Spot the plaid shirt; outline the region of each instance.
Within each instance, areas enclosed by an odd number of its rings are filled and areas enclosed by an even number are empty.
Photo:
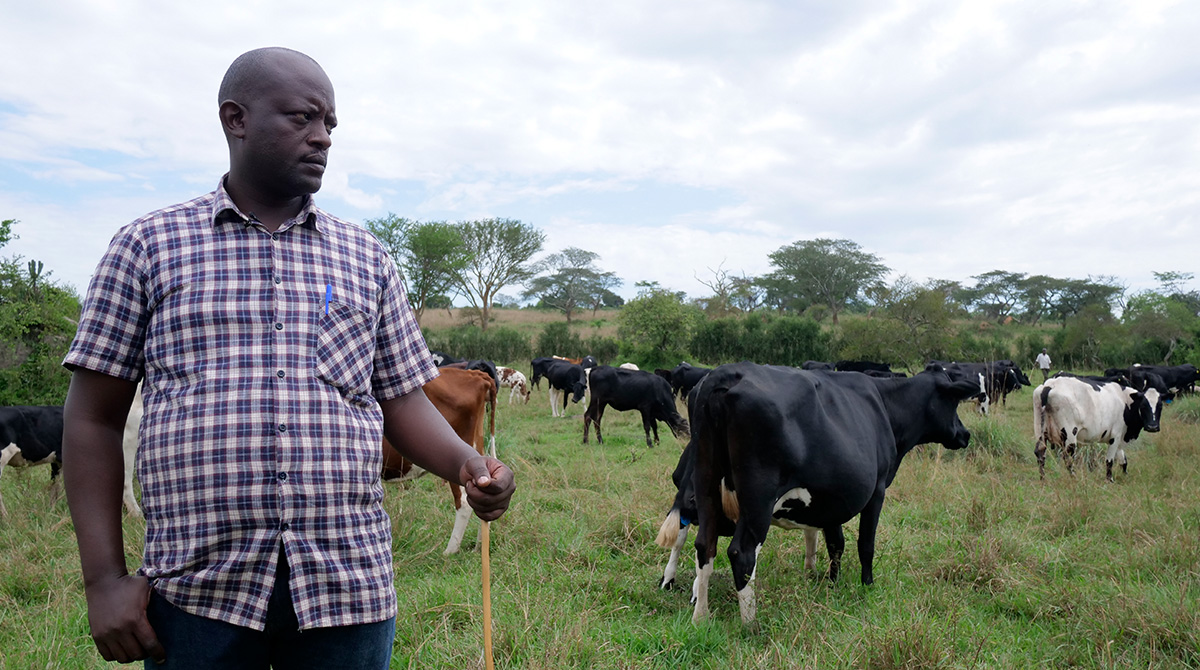
[[[165,599],[190,613],[262,631],[281,541],[291,569],[290,587],[301,629],[378,622],[396,615],[389,519],[382,506],[381,463],[382,414],[376,399],[392,399],[414,390],[437,375],[394,267],[379,243],[367,231],[326,214],[309,200],[299,215],[272,233],[239,212],[224,189],[224,179],[215,192],[147,215],[118,231],[87,289],[79,330],[63,363],[134,381],[144,374],[145,416],[141,426],[137,468],[147,521],[142,569]]]

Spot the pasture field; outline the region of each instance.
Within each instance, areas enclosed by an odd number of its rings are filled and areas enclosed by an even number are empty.
[[[606,412],[604,445],[581,445],[583,406],[571,405],[568,419],[551,418],[544,384],[527,406],[510,405],[502,392],[497,423],[498,452],[517,474],[518,491],[508,516],[491,526],[492,589],[496,664],[500,668],[1197,668],[1200,660],[1200,398],[1186,398],[1165,409],[1161,433],[1143,436],[1129,451],[1130,472],[1106,484],[1102,465],[1068,475],[1058,458],[1048,459],[1046,481],[1039,481],[1032,453],[1031,390],[1025,389],[985,418],[965,404],[959,412],[973,433],[971,447],[959,453],[924,445],[909,455],[889,493],[878,532],[875,585],[860,586],[856,520],[847,525],[847,549],[841,579],[836,585],[804,573],[802,534],[772,529],[757,571],[758,623],[743,628],[722,541],[711,591],[711,621],[693,627],[688,595],[695,568],[690,553],[671,592],[656,588],[668,554],[653,541],[674,493],[670,475],[683,445],[662,426],[660,446],[646,448],[637,413]],[[1,484],[10,517],[0,522],[0,667],[18,669],[112,667],[99,659],[87,635],[86,614],[74,537],[64,501],[51,502],[45,486],[49,470],[6,471]],[[385,501],[393,522],[399,602],[393,668],[481,668],[480,558],[473,523],[461,554],[442,556],[452,522],[446,486],[428,476],[406,486],[388,486]],[[127,552],[132,567],[140,554],[141,521],[126,520]],[[823,546],[819,547],[818,569],[829,567]]]

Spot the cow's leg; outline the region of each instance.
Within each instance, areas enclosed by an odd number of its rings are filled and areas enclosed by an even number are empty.
[[[695,545],[696,553],[696,573],[693,589],[692,599],[695,605],[692,622],[698,623],[707,619],[709,615],[708,592],[717,546],[717,531],[719,520],[716,506],[720,498],[720,489],[719,478],[711,464],[698,456],[708,452],[712,447],[706,446],[699,450],[693,480],[696,484],[697,524]]]
[[[873,583],[873,562],[875,550],[875,539],[879,517],[881,512],[885,494],[885,489],[881,486],[860,514],[860,529],[858,541],[858,552],[862,571],[861,576],[862,584],[869,585]]]
[[[1044,480],[1045,474],[1045,463],[1046,441],[1045,436],[1039,436],[1036,442],[1034,453],[1038,463],[1040,479]]]
[[[803,531],[805,540],[805,559],[804,566],[806,571],[813,572],[816,570],[816,540],[818,529],[810,527],[804,527]]]
[[[61,464],[57,459],[50,462],[50,479],[49,488],[52,502],[57,502],[61,496],[60,478]]]
[[[451,483],[451,490],[456,502],[455,520],[450,539],[444,552],[445,555],[453,554],[459,551],[472,510],[466,499],[466,491]]]
[[[750,624],[754,622],[757,610],[754,585],[758,555],[765,541],[770,525],[772,501],[764,499],[759,496],[747,495],[748,500],[739,499],[740,515],[728,549],[728,553],[743,624]]]
[[[20,453],[20,448],[15,444],[10,444],[0,451],[0,479],[2,479],[2,475],[5,468],[12,459]],[[7,517],[8,514],[3,502],[2,493],[0,493],[0,517]]]
[[[142,518],[143,514],[134,492],[133,480],[135,465],[137,442],[123,445],[124,471],[123,496],[123,502],[127,512],[135,518]]]
[[[595,418],[596,410],[597,409],[594,402],[589,404],[584,413],[584,418],[583,423],[584,427],[583,434],[583,444],[587,444],[589,436],[589,429]],[[597,424],[597,439],[598,443],[602,443],[598,421]]]
[[[660,589],[670,589],[674,583],[677,571],[679,558],[686,545],[689,531],[689,526],[683,525],[680,529],[675,543],[672,548],[668,562],[664,570],[663,576],[660,585]]]
[[[649,412],[645,411],[641,411],[641,415],[646,442],[648,447],[652,447],[658,443],[658,436],[656,427],[658,423],[651,416]],[[653,444],[651,441],[651,434],[653,430]]]
[[[558,417],[559,415],[557,407],[557,391],[552,384],[549,387],[549,394],[550,404],[552,411],[552,417]]]
[[[841,563],[844,552],[845,540],[841,524],[822,528],[830,561],[829,578],[831,582],[836,582],[839,576]]]
[[[1063,457],[1068,469],[1068,473],[1073,475],[1073,469],[1077,444],[1076,432],[1069,433],[1064,429],[1061,432],[1064,444],[1063,451]]]
[[[1127,471],[1127,464],[1121,443],[1114,440],[1110,444],[1106,456],[1106,479],[1110,482],[1114,481],[1112,472],[1114,463],[1119,457],[1123,471]]]

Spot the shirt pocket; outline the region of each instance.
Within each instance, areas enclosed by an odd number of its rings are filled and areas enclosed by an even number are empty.
[[[356,402],[369,403],[375,344],[375,315],[347,303],[329,302],[328,313],[320,313],[316,330],[314,373],[317,378],[336,388],[348,399]]]

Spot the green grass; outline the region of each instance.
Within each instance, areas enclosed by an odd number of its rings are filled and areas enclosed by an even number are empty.
[[[568,419],[552,419],[544,387],[527,406],[499,404],[498,453],[516,471],[519,488],[508,516],[492,525],[492,591],[496,661],[499,668],[1196,668],[1200,661],[1200,427],[1185,418],[1198,401],[1186,398],[1165,409],[1162,432],[1144,436],[1129,450],[1130,472],[1108,485],[1101,468],[1068,474],[1058,459],[1048,459],[1046,481],[1039,481],[1033,455],[1031,400],[1028,388],[983,418],[966,404],[959,412],[976,437],[962,453],[921,446],[907,458],[889,492],[878,533],[874,586],[860,586],[858,554],[849,549],[837,584],[804,573],[802,534],[772,529],[757,571],[759,622],[743,628],[722,542],[711,587],[711,621],[693,627],[688,596],[694,561],[683,560],[674,591],[656,588],[667,555],[653,540],[674,492],[669,478],[682,445],[663,426],[661,446],[646,448],[637,413],[606,412],[604,445],[581,445],[582,406],[571,405]],[[11,516],[0,525],[0,662],[3,668],[103,668],[89,638],[73,533],[64,502],[52,503],[45,489],[47,469],[6,470],[1,485]],[[480,559],[473,525],[460,555],[442,556],[452,521],[446,486],[428,476],[405,487],[389,486],[385,503],[392,517],[400,611],[392,668],[482,668]],[[130,566],[136,565],[142,525],[126,521]],[[854,547],[858,522],[846,525],[848,549]],[[829,567],[822,547],[817,568]]]

